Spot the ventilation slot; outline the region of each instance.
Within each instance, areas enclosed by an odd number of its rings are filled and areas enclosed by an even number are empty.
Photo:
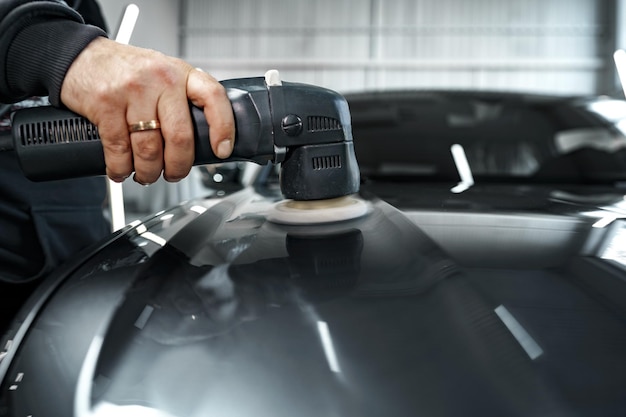
[[[341,157],[338,155],[332,155],[334,156],[315,157],[312,159],[313,165],[313,169],[316,170],[332,169],[341,168],[342,164]]]
[[[345,269],[354,268],[355,263],[353,258],[336,256],[336,257],[329,256],[321,259],[316,258],[316,270],[325,270],[329,272],[337,271],[339,269]]]
[[[87,141],[100,140],[97,127],[85,119],[79,118],[68,119],[19,125],[19,132],[22,146],[32,146],[54,144],[58,143],[83,142]]]
[[[308,132],[320,132],[327,131],[342,130],[341,125],[338,120],[333,118],[320,116],[308,116]]]

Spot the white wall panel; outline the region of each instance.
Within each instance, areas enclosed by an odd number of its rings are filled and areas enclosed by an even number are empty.
[[[611,3],[598,0],[243,0],[186,0],[181,46],[184,57],[220,78],[259,75],[272,66],[280,69],[285,79],[322,84],[343,91],[363,89],[414,87],[490,88],[569,93],[598,93],[598,78],[605,75],[606,66],[611,64],[610,51],[605,46],[610,35],[604,5]]]
[[[124,11],[128,4],[133,3],[139,7],[139,16],[131,38],[130,43],[134,45],[154,49],[167,54],[174,55],[178,54],[178,40],[177,36],[179,23],[179,7],[177,3],[170,0],[100,0],[99,3],[112,35],[116,33]]]

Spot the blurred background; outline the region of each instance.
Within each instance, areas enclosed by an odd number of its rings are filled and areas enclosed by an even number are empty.
[[[612,56],[616,49],[626,47],[626,0],[253,0],[137,0],[141,12],[130,43],[183,58],[220,79],[263,75],[268,68],[279,69],[284,80],[317,84],[345,93],[366,90],[410,88],[442,88],[503,90],[574,95],[608,95],[624,98],[616,73]],[[128,222],[190,198],[213,193],[201,183],[199,169],[194,169],[189,178],[178,184],[157,183],[145,188],[126,180],[124,188]],[[128,0],[100,0],[102,9],[114,34]]]

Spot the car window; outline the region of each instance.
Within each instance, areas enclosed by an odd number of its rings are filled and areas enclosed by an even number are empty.
[[[353,129],[356,153],[362,173],[368,177],[458,180],[458,173],[450,152],[451,146],[458,143],[462,146],[474,176],[489,181],[508,180],[556,181],[574,183],[623,181],[626,176],[626,162],[625,155],[626,101],[599,98],[582,100],[557,97],[537,97],[509,94],[497,95],[447,94],[417,94],[415,98],[408,94],[399,94],[363,96],[348,98],[353,118]]]

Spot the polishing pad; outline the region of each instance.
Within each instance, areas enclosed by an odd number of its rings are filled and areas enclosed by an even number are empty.
[[[366,214],[369,210],[369,206],[367,202],[354,196],[344,196],[339,198],[320,200],[306,201],[284,200],[275,204],[267,213],[267,220],[275,223],[297,225],[329,223],[352,219],[360,217]]]

